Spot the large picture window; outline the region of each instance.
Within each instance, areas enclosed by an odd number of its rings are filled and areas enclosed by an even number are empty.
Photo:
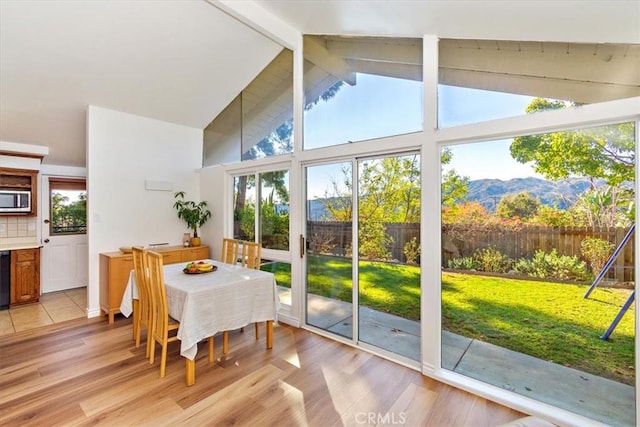
[[[633,425],[635,418],[635,310],[632,305],[626,313],[621,309],[634,298],[635,268],[635,247],[625,237],[635,223],[635,122],[522,136],[507,140],[483,142],[445,147],[443,154],[442,266],[442,367],[500,387],[506,384],[515,392],[612,425]],[[590,390],[605,390],[594,402]],[[542,383],[531,376],[531,372],[544,379]],[[619,314],[621,320],[614,327],[614,320]],[[481,155],[493,160],[483,163]],[[611,259],[615,249],[620,255]]]

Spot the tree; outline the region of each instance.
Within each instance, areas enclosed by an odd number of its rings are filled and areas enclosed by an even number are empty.
[[[451,169],[443,173],[441,184],[441,195],[442,205],[451,207],[458,203],[465,201],[468,193],[469,176],[459,176],[455,170],[456,169]],[[453,155],[449,147],[443,147],[441,154],[441,163],[443,166],[448,164],[452,161]]]
[[[512,157],[520,163],[533,162],[534,171],[542,174],[548,179],[557,180],[577,175],[594,179],[601,178],[609,185],[614,186],[635,180],[634,168],[635,162],[635,131],[633,122],[583,129],[517,137],[513,141],[510,147]],[[535,98],[527,108],[526,113],[567,108],[564,102]]]
[[[442,209],[442,222],[445,224],[464,224],[469,225],[474,224],[478,224],[482,225],[491,223],[491,216],[485,207],[477,201],[472,202],[466,202],[454,205],[455,206],[447,206]]]
[[[569,211],[545,205],[541,205],[538,209],[536,215],[529,220],[528,223],[537,225],[557,227],[558,226],[569,226],[576,225],[574,219]]]
[[[539,199],[533,196],[527,191],[513,194],[507,194],[503,196],[496,209],[496,215],[501,218],[508,219],[517,217],[524,220],[533,217],[537,212],[540,205]]]
[[[79,193],[76,200],[70,202],[69,197],[63,195],[57,192],[52,193],[51,207],[52,229],[54,233],[67,233],[84,232],[86,229],[86,192]]]
[[[574,220],[574,225],[594,227],[630,227],[634,220],[635,215],[633,191],[627,188],[608,186],[586,190],[580,195],[574,204],[569,210]]]

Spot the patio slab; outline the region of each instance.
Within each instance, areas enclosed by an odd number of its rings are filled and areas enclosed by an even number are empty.
[[[627,385],[523,354],[487,343],[473,340],[457,365],[454,371],[540,401],[548,403],[614,426],[626,426],[635,425],[635,388]]]

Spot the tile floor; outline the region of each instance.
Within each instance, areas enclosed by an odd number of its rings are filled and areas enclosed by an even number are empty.
[[[86,316],[86,287],[79,288],[45,294],[41,295],[39,303],[20,306],[0,311],[0,335],[3,335],[12,333]]]

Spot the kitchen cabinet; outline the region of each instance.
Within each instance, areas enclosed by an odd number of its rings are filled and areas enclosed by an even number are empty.
[[[37,190],[37,181],[38,171],[33,170],[6,168],[0,168],[0,189],[7,190],[14,190],[31,191],[31,212],[15,213],[0,213],[0,215],[9,215],[16,216],[18,215],[37,216],[37,203],[38,199]]]
[[[118,252],[106,252],[100,254],[100,303],[101,309],[108,317],[109,324],[113,323],[115,314],[119,312],[119,308],[123,297],[123,294],[129,279],[130,273],[133,268],[133,255],[129,253]],[[171,246],[170,247],[154,248],[154,251],[163,254],[163,264],[172,264],[182,262],[186,262],[209,258],[209,246],[202,246],[195,248],[191,247]]]
[[[35,302],[39,302],[40,290],[40,248],[30,248],[30,249],[11,250],[11,276],[10,305],[16,305]]]
[[[209,258],[209,250],[208,246],[199,246],[197,247],[191,247],[185,248],[181,253],[181,262],[187,262],[197,260],[205,259]]]

